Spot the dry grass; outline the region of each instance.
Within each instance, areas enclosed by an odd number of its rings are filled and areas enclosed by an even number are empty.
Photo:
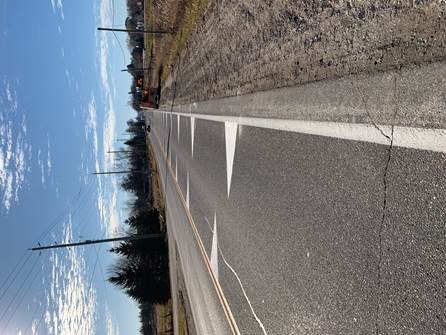
[[[162,74],[162,82],[164,82],[169,74],[171,67],[182,50],[186,47],[188,40],[194,32],[199,21],[208,5],[208,0],[191,0],[186,4],[184,11],[184,15],[182,20],[174,35],[166,57],[164,59],[162,65],[163,69]]]
[[[178,311],[178,323],[179,335],[188,335],[189,333],[187,321],[185,305],[184,304],[184,299],[182,294],[180,290],[179,294]]]
[[[164,216],[165,206],[163,193],[160,179],[159,172],[153,148],[149,140],[147,144],[149,150],[148,157],[150,165],[151,175],[152,195],[153,203],[153,207],[157,209],[162,215],[162,220],[160,220],[161,228],[162,231],[166,231]]]
[[[148,30],[152,29],[154,19],[152,13],[152,0],[145,0],[144,7],[144,30]],[[144,62],[145,66],[149,66],[152,60],[151,57],[153,45],[153,35],[149,34],[144,34],[144,48],[145,46]],[[147,72],[144,72],[144,79],[145,87],[148,88],[149,77]]]
[[[154,309],[155,325],[156,323],[157,334],[163,335],[166,334],[173,334],[172,323],[172,303],[170,299],[166,304],[155,304]]]

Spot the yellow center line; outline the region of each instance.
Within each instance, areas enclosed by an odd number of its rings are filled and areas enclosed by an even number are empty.
[[[201,238],[192,216],[187,206],[179,185],[177,181],[175,181],[174,177],[174,173],[171,166],[167,156],[161,148],[161,142],[156,131],[152,127],[152,132],[158,143],[165,160],[167,164],[172,178],[171,178],[175,186],[180,199],[187,216],[189,223],[190,224],[202,255],[207,269],[222,306],[226,317],[230,326],[231,330],[233,334],[240,335],[240,332],[237,325],[229,305],[221,287],[213,272],[210,264],[210,260],[208,256]],[[165,180],[165,192],[167,189],[167,180]],[[159,171],[161,171],[160,165],[159,167]]]

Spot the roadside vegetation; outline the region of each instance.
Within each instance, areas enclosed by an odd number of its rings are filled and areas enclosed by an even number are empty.
[[[110,268],[108,279],[111,283],[124,290],[126,294],[137,302],[140,308],[141,334],[156,334],[171,330],[170,284],[169,277],[167,237],[160,237],[153,239],[126,241],[114,246],[110,251],[119,255],[118,261]],[[159,209],[153,206],[150,165],[148,157],[148,151],[145,140],[145,125],[143,120],[128,120],[127,132],[132,134],[128,141],[124,142],[126,146],[124,152],[119,153],[117,162],[120,168],[131,170],[121,181],[121,187],[132,195],[128,204],[131,214],[125,222],[127,227],[127,234],[131,235],[152,234],[166,234],[165,227],[163,223],[163,215]]]
[[[142,85],[138,84],[138,80],[143,76],[144,72],[141,70],[144,66],[143,53],[145,45],[144,34],[136,33],[128,33],[127,46],[130,53],[130,62],[127,66],[127,72],[131,75],[132,79],[130,90],[130,104],[136,111],[140,111],[140,105],[143,98]],[[125,23],[126,29],[137,30],[144,27],[140,24],[144,22],[144,1],[138,0],[127,0],[127,11],[128,17]]]
[[[187,2],[186,6],[184,7],[183,16],[181,22],[174,33],[170,46],[168,48],[168,52],[162,63],[162,74],[161,83],[165,82],[176,59],[179,56],[186,46],[189,39],[195,30],[199,21],[207,8],[208,0],[192,0]]]
[[[160,97],[161,88],[167,80],[179,55],[183,52],[208,7],[208,0],[127,0],[127,11],[128,17],[125,23],[127,29],[138,30],[165,30],[166,34],[129,33],[127,44],[132,59],[126,68],[132,77],[132,82],[129,93],[131,94],[130,104],[136,111],[140,111],[143,103],[146,107],[157,107]]]

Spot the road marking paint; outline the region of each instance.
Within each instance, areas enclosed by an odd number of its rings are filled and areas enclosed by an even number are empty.
[[[259,318],[255,312],[251,302],[245,290],[240,278],[237,273],[234,269],[227,261],[219,244],[218,246],[218,250],[220,254],[222,259],[227,267],[228,267],[235,277],[250,308],[252,314],[262,330],[263,334],[267,335],[266,329],[265,328],[262,322]],[[214,233],[214,231],[211,226],[207,218],[206,217],[204,218],[211,232]],[[216,229],[215,218],[214,219],[214,229]]]
[[[217,281],[219,280],[218,263],[218,246],[217,233],[217,229],[216,212],[214,212],[214,224],[212,242],[210,261],[210,263],[211,267],[214,272],[215,277]]]
[[[314,121],[245,117],[197,114],[174,113],[178,115],[194,118],[219,122],[233,122],[241,125],[291,132],[335,138],[386,145],[390,145],[390,140],[381,133],[392,134],[392,126],[388,125],[377,125],[377,127],[369,124]],[[394,126],[393,137],[393,146],[400,147],[446,153],[446,129],[437,129],[413,127]]]
[[[178,143],[180,143],[180,117],[182,116],[178,115],[177,116],[177,133]]]
[[[267,334],[266,330],[262,322],[259,318],[255,312],[251,302],[248,296],[247,295],[243,285],[237,273],[227,261],[222,253],[220,248],[219,248],[223,261],[225,264],[230,270],[233,273],[237,280],[245,298],[247,302],[256,321],[259,325],[264,335],[268,335]]]
[[[170,119],[170,130],[172,133],[173,129],[173,117],[172,113],[169,113]]]
[[[177,156],[175,156],[175,179],[177,182],[178,178],[178,167],[177,160]]]
[[[225,135],[226,157],[227,179],[227,195],[229,199],[233,168],[234,159],[236,143],[238,124],[234,122],[225,121]]]
[[[241,335],[234,317],[221,287],[219,283],[216,279],[214,275],[210,266],[209,258],[206,251],[191,214],[189,210],[188,204],[185,204],[184,198],[178,183],[174,183],[175,188],[176,186],[177,193],[182,203],[186,213],[188,220],[193,232],[200,251],[202,255],[207,269],[210,276],[220,302],[223,308],[224,313],[227,318],[229,325],[233,334]],[[157,140],[159,145],[161,146],[161,143],[157,134],[154,130],[153,135]],[[173,173],[172,168],[170,164],[167,164],[169,170],[172,175]],[[187,173],[187,184],[189,187],[189,173]],[[164,152],[163,157],[167,162],[167,157]],[[159,162],[157,161],[158,168],[160,168]]]
[[[195,117],[190,117],[191,131],[191,152],[193,158],[194,148],[194,141],[195,125]]]
[[[189,172],[187,172],[187,179],[186,194],[186,201],[187,209],[189,209],[189,198],[190,200],[189,195]]]

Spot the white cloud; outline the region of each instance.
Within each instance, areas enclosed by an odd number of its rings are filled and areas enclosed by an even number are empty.
[[[119,329],[117,325],[114,325],[111,313],[110,312],[108,306],[106,306],[105,311],[106,330],[106,334],[109,335],[119,335]]]
[[[47,163],[46,161],[47,168],[47,172],[49,176],[51,173],[52,167],[51,152],[51,148],[49,136],[47,133]]]
[[[11,112],[15,112],[17,110],[18,106],[18,102],[17,95],[16,91],[11,89],[10,82],[7,80],[5,78],[3,82],[5,91],[6,99],[9,103],[9,107]]]
[[[45,166],[43,162],[42,155],[42,150],[40,149],[38,149],[37,154],[37,163],[40,169],[41,175],[41,181],[42,185],[45,185],[45,179],[46,175],[45,170]]]
[[[45,160],[44,157],[43,150],[39,148],[37,151],[37,164],[39,167],[41,175],[41,181],[42,185],[46,185],[46,181],[50,178],[52,170],[53,162],[52,164],[51,153],[51,148],[49,136],[47,133],[47,141],[46,156]]]
[[[71,86],[71,75],[69,70],[67,69],[65,69],[65,76],[67,80],[69,86]]]
[[[93,154],[95,158],[95,164],[98,168],[99,163],[98,160],[98,146],[97,123],[97,117],[96,102],[93,96],[87,106],[87,116],[85,126],[85,140],[91,139],[93,144]]]
[[[116,192],[112,192],[111,197],[109,204],[110,208],[110,214],[109,221],[107,227],[107,231],[109,235],[117,235],[120,231],[119,219],[119,215],[117,205],[117,189]]]
[[[50,257],[51,269],[49,272],[51,275],[49,286],[46,290],[47,305],[45,315],[45,323],[49,334],[94,334],[96,331],[96,313],[97,309],[96,292],[90,285],[90,275],[91,270],[88,271],[85,261],[82,248],[69,248],[64,253],[56,252],[52,252]],[[63,238],[65,243],[73,240],[71,216],[64,225],[63,232]]]
[[[103,160],[105,169],[114,169],[114,156],[106,154],[107,151],[111,150],[116,139],[116,115],[114,102],[114,98],[112,94],[115,90],[108,73],[109,55],[109,44],[108,35],[103,33],[96,33],[96,41],[98,53],[97,57],[102,95],[106,112],[103,133],[102,143],[104,155]],[[107,190],[103,189],[101,184],[99,183],[98,209],[101,217],[101,221],[108,235],[116,233],[119,223],[119,215],[117,207],[117,197],[118,187],[116,178],[111,175],[111,187]],[[112,8],[111,0],[100,0],[97,26],[111,26],[112,16],[111,18]]]
[[[119,216],[117,212],[117,193],[118,189],[116,179],[112,177],[110,187],[108,187],[102,182],[102,178],[97,178],[98,196],[96,200],[96,204],[102,228],[106,230],[107,234],[109,235],[115,232],[119,221]],[[107,164],[105,156],[100,156],[98,136],[97,111],[96,103],[93,96],[88,104],[87,109],[85,127],[84,131],[85,135],[85,140],[90,142],[92,147],[92,154],[94,161],[94,167],[95,171],[100,171],[104,169],[113,169],[113,163]],[[83,152],[81,155],[82,167],[85,156]],[[106,142],[102,142],[103,146],[106,147]],[[110,127],[114,129],[113,126]]]
[[[6,84],[5,90],[6,94],[7,101],[8,100],[10,103],[13,100],[12,95],[10,89],[10,85],[8,81]]]
[[[63,5],[62,0],[51,0],[52,9],[54,14],[56,14],[58,13],[62,21],[65,17],[64,16]]]
[[[27,173],[31,171],[30,165],[31,153],[31,146],[27,141],[27,129],[26,120],[23,114],[21,118],[16,116],[19,111],[17,93],[6,78],[3,81],[5,98],[0,105],[0,197],[3,205],[0,209],[8,212],[13,204],[19,202],[19,192],[25,186]]]

